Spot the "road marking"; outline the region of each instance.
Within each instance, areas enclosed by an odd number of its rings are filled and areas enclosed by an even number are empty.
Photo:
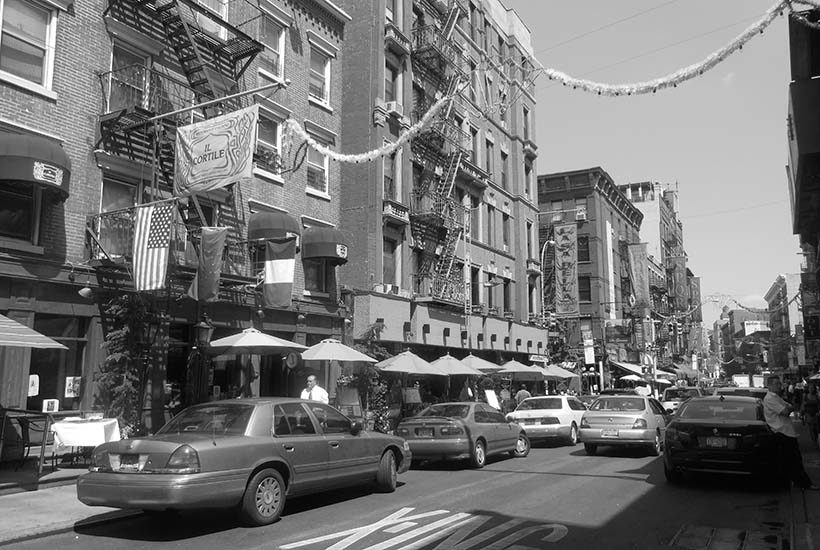
[[[411,527],[418,525],[417,523],[413,522],[405,522],[383,530],[386,532],[394,534],[405,530]]]

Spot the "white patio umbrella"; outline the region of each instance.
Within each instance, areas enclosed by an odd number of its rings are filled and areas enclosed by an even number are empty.
[[[540,381],[544,379],[545,371],[537,367],[526,365],[515,360],[511,360],[504,364],[502,369],[497,373],[502,375],[509,374],[513,378],[517,380],[531,380]]]
[[[208,353],[214,355],[228,354],[239,355],[243,354],[262,355],[299,351],[308,349],[303,345],[267,334],[251,327],[232,335],[212,341],[208,348]]]
[[[558,378],[563,379],[574,378],[580,376],[572,372],[567,370],[557,365],[547,365],[545,368],[545,376],[549,378]]]
[[[655,378],[654,381],[659,384],[666,385],[670,385],[673,383],[669,380],[664,378]]]
[[[485,376],[485,373],[477,369],[467,365],[461,361],[452,356],[449,353],[432,362],[431,365],[443,371],[449,376],[460,375]]]
[[[384,372],[392,372],[419,375],[424,375],[447,376],[447,373],[436,367],[408,350],[377,363],[375,366]]]
[[[378,361],[334,339],[325,339],[303,351],[301,355],[303,360],[331,361],[350,362],[360,361],[364,362],[375,363]]]
[[[500,371],[503,367],[472,354],[468,354],[465,358],[461,359],[461,362],[466,365],[488,374]]]
[[[630,375],[625,375],[620,377],[619,380],[636,381],[642,381],[643,379],[642,377],[635,374],[628,374]]]

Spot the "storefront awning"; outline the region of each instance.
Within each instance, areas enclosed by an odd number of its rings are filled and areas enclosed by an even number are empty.
[[[0,315],[0,347],[4,346],[13,347],[45,348],[68,349],[66,346],[26,326],[3,315]]]
[[[71,162],[61,145],[55,141],[43,137],[0,132],[0,181],[9,181],[26,182],[37,185],[47,190],[55,192],[61,201],[69,195],[69,184],[71,168]]]
[[[618,361],[618,362],[610,360],[609,363],[611,365],[617,367],[634,374],[641,376],[643,375],[643,370],[640,365]]]
[[[305,230],[302,240],[302,259],[318,258],[325,259],[333,263],[340,264],[346,263],[348,258],[348,246],[344,243],[345,239],[340,231],[334,228],[326,227],[312,227]]]
[[[283,212],[275,211],[259,211],[251,214],[248,223],[248,240],[253,241],[271,239],[285,239],[291,237],[299,238],[301,234],[301,228],[299,222],[291,216]]]

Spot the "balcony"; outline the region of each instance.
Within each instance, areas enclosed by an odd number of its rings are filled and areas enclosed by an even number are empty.
[[[537,157],[537,146],[531,139],[526,139],[523,144],[523,153],[525,157],[532,160]]]
[[[387,22],[385,25],[385,47],[400,57],[411,54],[411,43],[409,38],[401,32],[397,26],[391,22]]]
[[[412,49],[414,66],[423,65],[425,69],[441,78],[444,76],[444,68],[449,66],[460,73],[464,73],[464,61],[463,52],[454,40],[449,40],[441,33],[441,29],[434,24],[414,28],[412,32]]]
[[[812,205],[820,199],[820,78],[794,80],[789,86],[788,140],[791,195],[793,203],[793,229],[795,233],[809,233],[820,221],[820,215]]]
[[[529,275],[541,275],[541,264],[537,260],[531,259],[526,259],[526,270]]]
[[[99,78],[103,94],[103,114],[119,114],[130,113],[129,118],[121,121],[122,125],[137,124],[149,117],[166,114],[195,104],[194,90],[184,82],[143,65],[135,64],[101,74]],[[178,125],[187,124],[193,121],[193,112],[188,112],[172,118]]]
[[[395,225],[403,226],[410,223],[409,208],[403,204],[395,200],[385,198],[383,202],[383,215],[386,222],[391,222]]]
[[[464,157],[459,167],[459,174],[478,188],[483,190],[487,187],[490,177],[489,173],[482,169],[470,159]]]

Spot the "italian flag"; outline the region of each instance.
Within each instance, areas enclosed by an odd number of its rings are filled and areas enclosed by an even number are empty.
[[[292,238],[287,240],[278,242],[274,241],[267,241],[265,257],[263,287],[263,296],[264,304],[269,307],[287,307],[291,305],[295,266],[296,239]]]

